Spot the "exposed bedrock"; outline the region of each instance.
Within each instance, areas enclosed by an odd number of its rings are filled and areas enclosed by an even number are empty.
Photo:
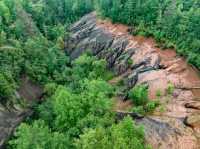
[[[132,56],[136,53],[141,50],[136,47],[130,47],[130,42],[126,36],[115,36],[107,31],[102,27],[97,24],[96,15],[93,13],[83,17],[80,21],[76,22],[71,28],[70,31],[71,33],[69,37],[66,37],[65,48],[66,51],[70,56],[72,60],[78,57],[87,50],[91,50],[92,54],[97,56],[97,57],[105,59],[108,63],[108,68],[114,71],[116,75],[124,74],[129,68],[131,73],[129,73],[126,81],[129,89],[136,84],[138,78],[138,74],[144,72],[158,69],[160,66],[160,57],[155,53],[147,53],[140,59],[131,63]]]
[[[32,111],[30,107],[25,108],[19,105],[6,106],[0,104],[0,149],[3,148],[4,148],[4,144],[9,138],[12,134],[17,126],[27,117],[32,115]],[[18,91],[16,91],[16,96],[18,99],[16,100],[20,100],[24,99],[27,100],[30,104],[34,101],[39,100],[42,95],[42,88],[38,85],[29,80],[28,77],[23,76],[21,79],[21,82],[20,87]]]
[[[167,149],[195,149],[200,148],[198,142],[200,141],[195,137],[193,127],[200,126],[199,117],[196,113],[199,109],[199,101],[194,101],[196,95],[195,95],[193,91],[185,88],[192,88],[197,81],[200,83],[199,75],[189,66],[187,64],[184,59],[177,57],[175,52],[172,50],[161,50],[152,44],[152,40],[146,40],[131,36],[127,31],[131,30],[127,27],[122,25],[114,25],[110,22],[97,19],[94,12],[83,17],[70,28],[70,35],[65,40],[65,50],[70,56],[72,60],[78,57],[88,50],[94,55],[107,61],[108,65],[107,67],[115,73],[117,77],[111,82],[114,82],[119,79],[123,79],[127,90],[138,84],[147,84],[149,88],[149,95],[150,99],[155,99],[158,90],[162,93],[161,102],[166,103],[166,111],[160,115],[155,116],[143,117],[129,113],[118,112],[117,116],[120,120],[123,116],[129,115],[135,119],[136,123],[144,125],[145,131],[146,139],[154,148]],[[170,81],[173,84],[175,88],[172,95],[167,95],[167,87]],[[199,90],[195,92],[199,95]],[[125,94],[123,98],[128,98]]]
[[[12,107],[9,108],[9,110],[4,107],[5,106],[0,105],[0,148],[3,148],[4,144],[9,138],[12,134],[14,130],[24,119],[32,114],[32,112],[31,110],[19,109],[15,109]]]

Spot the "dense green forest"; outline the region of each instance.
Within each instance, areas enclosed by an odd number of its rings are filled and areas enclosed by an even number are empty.
[[[109,18],[114,22],[117,22],[133,26],[132,34],[138,34],[148,36],[152,36],[160,43],[163,48],[175,48],[179,54],[185,56],[190,63],[194,65],[198,68],[200,68],[200,6],[200,1],[198,0],[162,0],[98,0],[97,9],[100,15],[104,17]]]
[[[21,75],[26,75],[33,81],[44,87],[44,95],[42,104],[37,104],[33,107],[34,113],[32,117],[28,119],[18,127],[15,134],[7,144],[8,149],[53,149],[57,148],[62,149],[70,148],[85,149],[108,149],[142,149],[151,148],[145,144],[143,127],[135,125],[134,121],[129,117],[125,118],[119,123],[115,123],[115,116],[112,110],[112,98],[116,92],[116,87],[111,86],[107,81],[112,78],[112,73],[106,69],[106,61],[97,59],[88,52],[72,62],[69,57],[64,51],[64,38],[69,35],[68,29],[70,25],[84,15],[96,9],[99,14],[103,17],[109,18],[114,22],[118,22],[134,26],[134,34],[140,34],[148,36],[154,36],[157,41],[161,43],[166,47],[175,47],[179,53],[187,57],[189,62],[200,68],[200,2],[196,0],[187,1],[183,0],[174,1],[170,0],[95,0],[0,0],[0,98],[2,104],[9,105],[15,104],[16,100],[15,92],[19,88]],[[145,104],[148,106],[146,87],[140,86],[130,91],[129,96],[136,99],[135,103],[140,106]],[[154,103],[150,103],[151,108]]]

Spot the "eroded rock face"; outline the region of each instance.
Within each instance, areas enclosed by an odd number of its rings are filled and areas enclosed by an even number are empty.
[[[186,105],[184,106],[187,108],[191,108],[195,109],[200,110],[200,102],[196,101],[193,102],[184,104]]]
[[[14,109],[14,107],[11,107],[9,110],[4,108],[5,107],[1,105],[0,108],[1,109],[0,114],[0,148],[3,148],[4,143],[9,139],[10,135],[12,135],[12,134],[14,130],[24,119],[25,118],[31,115],[33,113],[29,110],[21,109],[22,110],[18,109]]]
[[[194,102],[195,97],[200,95],[200,90],[189,89],[196,85],[200,85],[200,79],[197,72],[190,66],[186,62],[183,58],[177,57],[176,52],[170,49],[164,50],[157,48],[153,40],[141,37],[133,36],[128,33],[129,27],[119,24],[113,24],[108,21],[104,21],[97,19],[95,13],[92,13],[85,16],[72,26],[70,30],[71,32],[70,36],[66,38],[65,45],[65,50],[70,56],[72,60],[78,57],[87,50],[91,50],[92,54],[100,58],[104,58],[108,63],[108,68],[114,72],[118,77],[110,82],[112,83],[119,79],[119,78],[124,80],[126,88],[123,90],[128,90],[138,84],[148,84],[149,88],[149,98],[153,99],[157,98],[156,93],[158,90],[162,93],[161,102],[166,104],[166,110],[160,114],[157,114],[153,116],[135,119],[137,124],[143,124],[145,128],[146,139],[154,148],[167,149],[196,149],[200,148],[199,144],[200,140],[194,136],[194,130],[190,127],[186,126],[184,122],[190,123],[190,126],[195,126],[199,125],[199,116],[194,118],[193,116],[199,109],[199,101]],[[175,88],[172,95],[168,95],[167,88],[169,83],[173,84]],[[123,99],[127,99],[127,95],[123,95]]]
[[[15,105],[7,107],[5,105],[1,105],[0,103],[0,148],[4,148],[4,144],[9,138],[11,136],[15,129],[24,119],[32,114],[32,110],[31,109],[27,107],[27,108],[20,107],[19,105]],[[38,85],[29,80],[26,76],[22,77],[20,88],[16,93],[16,97],[18,97],[20,101],[21,99],[19,98],[23,98],[29,101],[30,105],[31,104],[33,100],[39,100],[42,95],[42,88]]]
[[[97,26],[96,17],[94,14],[89,14],[91,15],[87,15],[80,20],[71,27],[71,34],[66,41],[66,51],[70,56],[72,60],[78,57],[87,50],[89,49],[95,55],[100,58],[105,58],[108,63],[108,68],[113,69],[116,73],[117,74],[121,74],[127,71],[128,67],[129,69],[128,62],[129,58],[133,55],[136,49],[129,49],[126,51],[127,46],[129,42],[128,41],[126,37],[115,37],[111,34],[107,32],[102,28]]]
[[[190,126],[193,127],[200,128],[200,113],[196,113],[194,114],[193,114],[189,116],[185,119],[185,123]]]

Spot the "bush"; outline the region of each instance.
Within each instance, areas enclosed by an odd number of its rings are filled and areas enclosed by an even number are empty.
[[[132,112],[138,113],[142,115],[145,115],[145,111],[143,106],[137,106],[132,108]]]
[[[151,113],[152,112],[159,106],[159,102],[157,101],[149,101],[145,106],[145,110],[147,113]]]
[[[159,88],[156,92],[156,95],[159,99],[162,95],[162,92]]]
[[[129,98],[131,98],[131,99],[136,106],[143,105],[145,105],[148,101],[148,89],[146,85],[140,85],[136,86],[129,91]]]
[[[148,96],[148,89],[147,85],[138,85],[136,86],[129,91],[129,99],[130,97],[135,105],[135,107],[133,107],[132,111],[140,114],[145,115],[145,114],[153,112],[159,105],[159,101],[149,101]],[[159,94],[160,96],[160,91]]]
[[[130,57],[128,60],[128,66],[131,66],[133,63],[133,61]]]
[[[173,94],[174,90],[174,85],[172,83],[168,83],[167,88],[167,92],[169,95]]]

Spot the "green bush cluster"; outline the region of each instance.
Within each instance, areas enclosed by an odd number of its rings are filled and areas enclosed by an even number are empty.
[[[167,94],[172,95],[174,91],[174,85],[172,83],[168,83],[167,88]]]
[[[149,86],[141,84],[143,85],[138,85],[132,88],[129,92],[129,97],[133,102],[135,106],[136,107],[133,107],[132,111],[144,115],[144,114],[153,112],[158,106],[159,105],[159,101],[155,100],[157,101],[150,101],[148,97],[148,87]]]
[[[138,85],[134,87],[129,91],[129,99],[130,97],[132,101],[133,99],[133,103],[137,106],[140,106],[146,104],[148,101],[148,87],[145,85]]]
[[[182,55],[187,57],[188,61],[192,64],[199,68],[200,68],[200,18],[200,4],[198,0],[189,0],[191,1],[183,0],[174,1],[172,0],[134,0],[97,0],[97,10],[100,15],[104,17],[109,18],[114,22],[118,22],[130,25],[134,27],[134,34],[138,34],[148,36],[154,36],[157,41],[163,43],[165,48],[171,47],[176,48],[177,52]]]

